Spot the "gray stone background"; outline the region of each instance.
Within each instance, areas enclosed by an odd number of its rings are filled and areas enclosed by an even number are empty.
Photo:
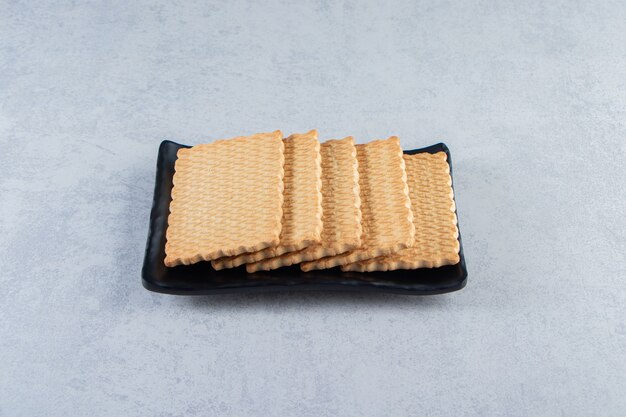
[[[206,415],[383,416],[622,416],[626,414],[626,249],[624,178],[626,174],[626,5],[621,1],[526,1],[254,2],[0,1],[0,416],[133,415],[166,416]],[[433,297],[323,293],[289,293],[188,298],[155,294],[141,288],[140,271],[147,232],[158,144],[166,137],[190,144],[280,128],[286,133],[318,128],[323,139],[353,135],[361,142],[397,134],[407,149],[445,141],[453,152],[458,206],[470,281],[462,292]]]

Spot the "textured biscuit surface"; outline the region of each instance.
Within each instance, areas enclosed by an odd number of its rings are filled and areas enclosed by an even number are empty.
[[[212,261],[213,267],[217,270],[236,267],[245,263],[249,263],[280,255],[288,252],[300,250],[314,244],[320,243],[322,226],[321,164],[320,145],[317,139],[317,131],[313,130],[304,134],[294,134],[284,139],[284,191],[282,227],[278,246],[236,256],[217,259]]]
[[[457,221],[449,167],[445,152],[440,152],[433,154],[423,153],[412,155],[404,155],[411,202],[414,216],[413,221],[416,229],[415,242],[413,246],[391,255],[354,263],[341,267],[345,271],[383,271],[399,269],[412,269],[426,267],[437,267],[445,265],[455,264],[459,262],[459,247]]]
[[[412,221],[413,216],[408,191],[403,154],[398,137],[391,137],[385,140],[378,140],[362,145],[356,145],[357,153],[363,232],[361,247],[336,256],[330,256],[314,261],[301,263],[302,271],[329,268],[389,254],[412,245],[414,241],[415,228]]]
[[[322,222],[321,243],[312,245],[304,249],[246,265],[247,271],[251,273],[261,270],[268,270],[291,265],[305,261],[315,260],[325,256],[335,255],[359,247],[361,243],[361,220],[358,166],[354,142],[351,136],[340,140],[330,140],[323,143],[320,148],[322,173]]]
[[[277,131],[227,140],[223,140],[179,150],[175,170],[168,222],[165,266],[194,263],[263,249],[278,244],[281,228],[284,164],[282,133]]]

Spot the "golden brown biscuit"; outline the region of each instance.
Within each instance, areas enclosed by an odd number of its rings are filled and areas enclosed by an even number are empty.
[[[278,246],[267,248],[263,250],[231,257],[220,258],[212,261],[212,266],[217,270],[236,267],[245,263],[249,263],[280,255],[288,252],[300,250],[314,244],[320,243],[322,226],[321,164],[320,145],[317,139],[317,131],[313,130],[304,134],[294,134],[284,139],[285,149],[283,207],[282,228]]]
[[[338,254],[359,247],[361,243],[361,219],[358,168],[355,145],[351,136],[340,140],[329,140],[322,144],[320,149],[322,172],[322,224],[321,243],[310,246],[302,250],[253,263],[246,266],[247,271],[251,273],[261,270],[268,270]]]
[[[282,132],[277,131],[227,140],[223,140],[179,150],[173,180],[172,198],[168,220],[165,265],[170,267],[181,264],[186,265],[263,249],[277,245],[279,241],[282,213],[284,162]]]
[[[422,153],[411,155],[404,155],[411,202],[414,215],[413,222],[416,228],[415,241],[413,246],[391,255],[341,266],[343,271],[383,271],[399,269],[412,269],[426,267],[437,267],[445,265],[455,264],[459,262],[459,247],[457,221],[449,167],[445,152],[439,152],[434,154]]]
[[[363,233],[361,247],[336,256],[327,257],[314,261],[301,263],[301,269],[306,272],[311,270],[330,268],[393,253],[412,245],[414,240],[415,228],[412,221],[413,216],[408,191],[403,154],[398,137],[391,137],[385,140],[377,140],[364,145],[356,145],[357,150]]]

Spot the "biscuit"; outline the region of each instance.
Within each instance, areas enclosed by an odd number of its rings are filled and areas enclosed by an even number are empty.
[[[458,263],[460,259],[459,254],[460,244],[458,238],[457,218],[455,212],[455,206],[449,166],[445,152],[438,152],[434,154],[422,153],[411,155],[404,155],[411,202],[414,215],[413,222],[416,228],[415,241],[413,246],[391,255],[341,266],[343,271],[384,271],[400,269],[411,269],[427,267],[436,267]]]
[[[346,252],[361,246],[361,220],[358,166],[354,142],[352,136],[339,140],[330,140],[323,143],[320,148],[322,173],[322,222],[321,243],[310,246],[302,250],[285,254],[280,256],[249,264],[245,267],[249,273],[261,270],[269,270]]]
[[[313,244],[320,243],[322,226],[321,164],[320,145],[317,139],[317,131],[313,130],[304,134],[294,134],[284,139],[284,191],[282,227],[278,246],[268,248],[255,252],[217,259],[212,261],[212,266],[217,270],[236,267],[245,263],[260,261],[264,259],[303,249]]]
[[[316,269],[324,269],[344,265],[393,253],[412,245],[414,241],[415,229],[408,190],[403,154],[398,137],[391,137],[385,140],[378,140],[362,145],[357,145],[357,154],[363,230],[361,247],[339,255],[327,257],[314,261],[301,263],[301,269],[305,272]]]
[[[276,131],[228,140],[223,140],[179,150],[177,156],[166,235],[167,241],[165,247],[166,256],[164,262],[166,266],[186,265],[241,253],[261,250],[278,244],[281,230],[284,164],[282,132]]]

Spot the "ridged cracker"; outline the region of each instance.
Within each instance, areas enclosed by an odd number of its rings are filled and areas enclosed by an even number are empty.
[[[407,178],[414,217],[413,222],[416,228],[415,242],[413,247],[401,250],[395,254],[366,261],[358,262],[341,267],[343,271],[385,271],[399,269],[411,269],[427,267],[436,267],[458,263],[460,245],[458,238],[457,218],[455,212],[455,205],[449,167],[446,154],[442,151],[434,154],[423,153],[411,155],[404,155],[407,174]]]
[[[276,131],[200,145],[178,151],[168,220],[165,266],[185,265],[267,248],[278,244],[281,229],[284,163],[282,132]]]
[[[412,220],[413,216],[408,191],[403,154],[398,137],[391,137],[385,140],[377,140],[364,145],[356,145],[357,150],[363,231],[361,247],[339,255],[327,257],[315,261],[302,263],[301,268],[304,272],[316,269],[324,269],[390,254],[413,245],[415,230]]]
[[[320,242],[322,226],[321,164],[320,145],[317,139],[317,131],[313,130],[304,134],[294,134],[284,139],[284,153],[285,157],[284,170],[284,193],[282,227],[278,246],[236,256],[217,259],[212,261],[212,266],[217,270],[236,267],[245,263],[250,263],[277,256],[288,252],[300,250]]]
[[[323,226],[321,236],[322,240],[320,244],[310,246],[300,251],[288,253],[283,255],[247,265],[246,270],[251,273],[261,270],[269,270],[346,252],[361,246],[361,218],[358,167],[354,142],[352,136],[339,140],[329,140],[322,144],[320,149],[322,172],[322,198]]]

